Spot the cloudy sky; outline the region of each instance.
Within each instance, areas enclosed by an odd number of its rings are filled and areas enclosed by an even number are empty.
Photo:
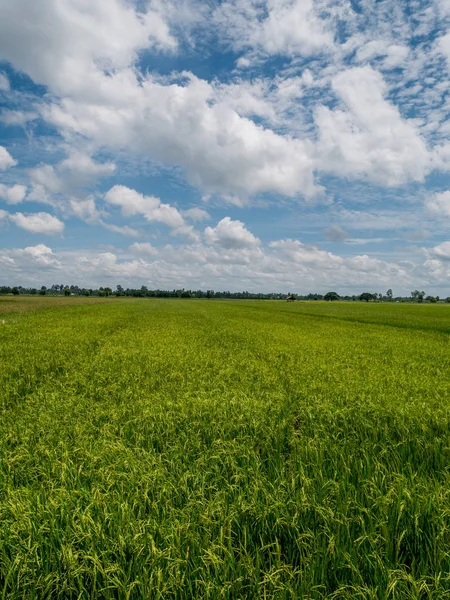
[[[450,0],[209,0],[0,0],[0,284],[45,285],[64,284],[229,290],[356,293],[362,291],[408,293],[416,287],[446,297],[450,291]]]

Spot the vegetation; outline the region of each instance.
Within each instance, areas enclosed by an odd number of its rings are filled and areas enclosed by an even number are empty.
[[[450,351],[450,314],[448,305],[379,303],[140,300],[124,298],[66,298],[63,286],[62,297],[0,297],[0,589],[6,599],[169,598],[435,599],[450,598]]]
[[[338,300],[350,301],[403,302],[421,302],[433,303],[441,301],[439,297],[427,296],[425,299],[425,292],[414,291],[407,297],[398,296],[394,298],[392,289],[387,290],[386,294],[366,292],[359,295],[338,295],[334,290],[325,294],[311,293],[302,295],[282,292],[253,292],[243,291],[239,292],[204,290],[176,289],[170,290],[150,289],[145,286],[138,288],[124,288],[119,284],[114,291],[108,287],[91,288],[89,289],[75,285],[54,284],[49,288],[43,286],[39,289],[35,288],[0,286],[0,295],[39,295],[64,296],[125,297],[170,298],[245,299],[272,300],[280,300],[289,297],[299,300],[325,300],[329,301]],[[450,296],[443,301],[450,303]]]

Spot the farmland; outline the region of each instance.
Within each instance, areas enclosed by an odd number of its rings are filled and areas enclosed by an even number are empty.
[[[450,306],[305,302],[44,298],[0,298],[0,412],[0,591],[4,598],[137,598],[424,599],[450,598]]]

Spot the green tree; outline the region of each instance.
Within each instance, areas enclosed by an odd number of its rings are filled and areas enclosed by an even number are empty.
[[[340,299],[340,297],[336,292],[332,291],[330,292],[329,292],[324,296],[324,300],[329,301],[335,301]]]
[[[388,289],[386,293],[386,295],[389,301],[392,301],[393,297],[393,294],[392,289]]]
[[[414,290],[411,294],[412,299],[417,301],[418,302],[423,302],[424,296],[425,298],[425,293],[424,291]]]
[[[66,287],[64,290],[64,294],[65,296],[69,296],[71,295],[71,291],[70,288]]]
[[[364,292],[359,296],[359,300],[368,302],[377,299],[377,295],[368,292]]]
[[[13,287],[11,290],[11,293],[16,296],[17,294],[18,296],[20,292],[19,291],[17,287]]]

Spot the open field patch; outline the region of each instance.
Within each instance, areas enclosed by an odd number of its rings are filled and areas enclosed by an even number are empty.
[[[450,597],[450,306],[343,303],[297,303],[244,301],[23,298],[0,299],[0,409],[0,588],[4,598],[283,598],[438,599]]]

